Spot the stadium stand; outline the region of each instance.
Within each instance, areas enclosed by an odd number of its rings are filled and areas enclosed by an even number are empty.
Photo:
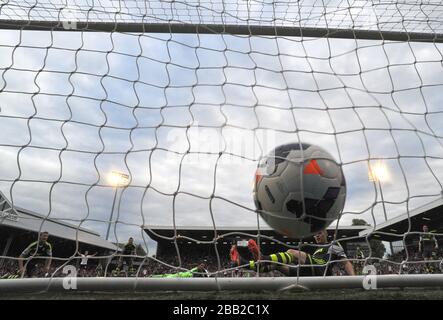
[[[379,271],[385,273],[405,273],[409,274],[432,273],[441,273],[443,266],[442,261],[443,253],[441,248],[443,244],[443,237],[439,236],[443,231],[443,199],[438,199],[396,217],[378,225],[374,228],[370,226],[359,233],[360,238],[376,239],[390,243],[394,253],[389,253],[381,264]],[[423,255],[419,251],[419,243],[420,235],[423,235],[423,225],[428,225],[430,234],[434,234],[439,248],[432,253],[431,262],[427,263],[423,262]]]
[[[443,220],[440,216],[443,206],[443,200],[437,200],[379,225],[375,228],[363,225],[330,227],[328,233],[329,240],[337,240],[345,250],[349,259],[360,259],[353,261],[359,273],[365,264],[375,264],[378,274],[396,274],[441,273],[442,239],[436,236],[440,248],[434,252],[430,262],[425,263],[421,254],[418,250],[418,243],[423,224],[428,225],[430,232],[439,234],[443,229]],[[118,259],[116,255],[111,259],[103,259],[104,263],[99,263],[101,257],[120,251],[123,244],[113,244],[103,239],[100,235],[89,230],[47,217],[28,210],[16,207],[12,208],[6,197],[0,193],[0,252],[2,256],[0,260],[0,277],[14,273],[17,267],[16,259],[29,243],[36,240],[40,230],[49,232],[55,260],[51,268],[51,276],[62,276],[58,267],[66,262],[79,267],[79,257],[72,260],[73,253],[77,250],[81,252],[97,253],[85,271],[79,276],[136,276],[125,271],[114,273]],[[230,270],[229,251],[232,244],[237,244],[244,255],[247,255],[246,240],[257,237],[258,231],[251,227],[218,227],[215,234],[213,227],[193,226],[169,226],[147,225],[143,227],[147,235],[158,244],[154,255],[148,256],[141,245],[137,244],[137,258],[133,261],[138,276],[147,276],[170,273],[193,268],[201,262],[205,263],[209,272],[222,276],[254,276],[253,272]],[[276,232],[268,226],[262,226],[260,230],[260,244],[262,252],[275,252],[298,246],[304,251],[311,253],[315,250],[314,239],[291,239]],[[368,244],[373,238],[392,244],[393,252],[387,252],[384,257],[376,258],[370,255]],[[398,241],[410,224],[411,228],[405,237]],[[280,276],[277,271],[266,276]],[[336,268],[335,274],[342,274],[342,270]],[[393,235],[394,231],[398,232],[399,237]],[[75,248],[78,240],[79,247]]]
[[[405,241],[404,245],[411,250],[411,255],[418,246],[418,240],[424,224],[428,225],[431,233],[443,233],[443,198],[431,202],[425,205],[400,215],[383,223],[378,224],[375,228],[372,227],[366,228],[359,233],[359,237],[364,237],[369,236],[377,238],[383,241],[392,242],[394,247],[402,246],[401,250],[406,248],[403,247],[403,237]],[[442,240],[437,237],[437,240]]]
[[[430,273],[442,273],[443,239],[437,235],[443,233],[443,199],[438,199],[387,221],[376,226],[339,226],[335,235],[335,226],[331,226],[328,230],[330,241],[334,238],[343,246],[349,258],[363,260],[354,262],[361,265],[359,272],[364,264],[375,264],[378,274],[390,274],[405,273],[409,274]],[[145,231],[151,239],[157,242],[157,259],[175,267],[191,267],[199,261],[206,261],[211,271],[220,270],[228,265],[227,259],[230,246],[234,243],[241,243],[257,233],[257,229],[245,227],[240,228],[222,227],[217,227],[217,247],[213,241],[214,237],[214,230],[210,227],[176,227],[176,234],[173,227],[165,226],[144,226]],[[260,232],[262,238],[260,242],[261,248],[264,252],[275,252],[284,250],[289,246],[299,246],[299,240],[280,235],[267,226],[262,226]],[[428,225],[431,233],[435,234],[440,249],[433,251],[432,262],[424,263],[422,255],[418,250],[418,242],[424,224]],[[389,244],[394,252],[387,252],[384,257],[365,260],[370,254],[368,244],[373,239],[379,240]],[[311,252],[314,248],[312,239],[305,239],[301,245],[303,251]],[[167,268],[161,265],[154,268],[154,271],[160,272]],[[357,257],[357,248],[363,252],[363,257]],[[173,242],[175,233],[177,238],[177,242]],[[180,265],[179,256],[183,257]]]
[[[257,229],[249,227],[217,227],[217,242],[214,241],[214,230],[210,227],[194,226],[180,227],[176,226],[177,238],[177,242],[173,242],[174,236],[174,228],[169,226],[148,226],[147,224],[144,228],[149,237],[158,243],[155,258],[163,263],[154,262],[154,267],[149,268],[156,272],[166,272],[172,268],[168,266],[190,268],[203,261],[207,265],[210,272],[223,271],[218,275],[225,275],[223,269],[229,268],[229,251],[232,244],[237,244],[241,252],[246,256],[248,255],[245,242],[254,235],[258,234]],[[260,230],[260,243],[262,252],[269,252],[284,251],[288,249],[288,246],[294,247],[300,245],[303,250],[307,252],[313,252],[315,249],[313,238],[304,239],[302,243],[297,239],[291,239],[286,236],[280,235],[268,226],[262,226]],[[331,226],[328,231],[330,241],[335,237],[346,250],[350,241],[353,241],[366,226],[339,226],[335,235],[336,226]],[[352,244],[349,252],[353,252]]]
[[[17,207],[12,207],[7,198],[0,191],[0,256],[0,275],[15,271],[17,267],[17,263],[16,259],[25,248],[31,243],[37,240],[40,232],[47,231],[49,234],[49,240],[53,249],[53,257],[52,272],[60,265],[66,262],[68,258],[75,256],[77,251],[83,252],[88,251],[92,253],[97,252],[97,258],[112,253],[118,252],[119,248],[115,245],[101,238],[99,234],[78,226],[57,220],[29,210]],[[79,256],[70,263],[77,265],[79,261]]]

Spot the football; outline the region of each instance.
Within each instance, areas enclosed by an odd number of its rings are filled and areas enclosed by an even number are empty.
[[[303,239],[327,227],[340,216],[345,203],[346,193],[346,184],[344,175],[341,167],[330,154],[321,147],[305,143],[291,143],[277,147],[259,162],[255,177],[253,195],[256,208],[263,219],[276,231],[291,238]]]

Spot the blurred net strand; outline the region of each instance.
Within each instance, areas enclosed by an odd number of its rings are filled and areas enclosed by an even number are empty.
[[[433,10],[425,11],[425,5],[419,5],[417,10],[417,4],[410,5],[406,3],[398,2],[386,7],[384,13],[391,12],[392,15],[387,14],[393,21],[388,20],[381,22],[377,20],[373,26],[378,27],[372,30],[354,29],[358,23],[354,20],[354,16],[351,11],[355,9],[349,1],[347,7],[326,12],[326,6],[320,6],[320,11],[314,12],[318,7],[303,6],[303,2],[293,10],[284,10],[284,18],[277,18],[277,13],[274,4],[280,4],[290,6],[291,2],[274,2],[271,11],[260,10],[254,11],[248,6],[257,3],[267,8],[268,3],[253,1],[248,2],[245,10],[237,9],[237,15],[229,14],[225,6],[234,4],[240,6],[237,1],[222,1],[222,6],[219,10],[212,10],[207,6],[213,2],[200,1],[194,5],[188,3],[176,1],[159,1],[160,9],[165,12],[163,18],[150,14],[146,5],[153,6],[155,2],[144,2],[144,7],[130,5],[139,3],[143,1],[110,1],[109,3],[116,3],[116,6],[110,7],[100,6],[99,11],[95,5],[101,1],[91,1],[94,6],[79,6],[74,10],[85,15],[84,21],[77,21],[77,31],[94,31],[111,32],[104,36],[109,36],[112,46],[111,50],[104,50],[106,57],[107,70],[101,75],[90,73],[85,74],[99,77],[101,85],[105,95],[102,99],[95,99],[100,102],[100,109],[105,120],[101,125],[97,125],[73,120],[69,99],[73,97],[84,97],[75,93],[76,86],[71,82],[71,77],[76,74],[82,74],[77,65],[74,70],[67,72],[61,71],[61,73],[70,75],[68,80],[72,88],[70,94],[59,94],[58,96],[64,97],[70,113],[69,117],[63,120],[57,118],[39,117],[37,111],[35,97],[43,95],[54,95],[42,92],[37,80],[42,73],[58,73],[58,71],[48,71],[45,62],[39,70],[32,70],[36,73],[33,81],[38,90],[31,92],[23,92],[8,90],[5,75],[8,71],[31,71],[25,69],[15,68],[13,59],[9,67],[1,68],[4,85],[0,89],[0,93],[18,93],[31,96],[34,113],[27,117],[13,116],[0,114],[0,118],[27,120],[29,138],[27,143],[22,145],[2,144],[0,146],[18,147],[17,160],[20,175],[14,179],[0,179],[3,182],[13,182],[10,191],[10,197],[14,205],[13,191],[14,185],[19,182],[30,182],[49,183],[51,186],[49,194],[49,204],[52,200],[52,190],[56,184],[64,183],[89,187],[85,194],[85,202],[87,206],[87,216],[80,220],[71,219],[80,223],[79,227],[86,221],[94,220],[89,218],[90,208],[88,194],[94,187],[107,185],[100,183],[102,176],[97,164],[97,159],[104,154],[125,154],[124,162],[130,177],[130,188],[144,188],[141,204],[141,217],[144,226],[148,215],[144,213],[143,203],[148,190],[153,190],[161,194],[173,197],[173,220],[174,234],[172,238],[161,235],[156,235],[166,240],[173,240],[178,259],[178,266],[161,262],[169,267],[183,270],[181,258],[182,254],[178,240],[183,239],[194,241],[198,240],[182,236],[177,233],[176,214],[176,201],[178,195],[184,194],[203,199],[209,200],[209,211],[214,231],[214,238],[208,242],[214,245],[216,255],[218,270],[222,271],[220,255],[218,250],[217,241],[232,234],[220,236],[217,231],[217,227],[213,211],[213,199],[219,199],[230,203],[248,210],[252,210],[223,197],[216,195],[217,183],[217,170],[221,156],[227,154],[243,159],[256,161],[243,155],[229,152],[223,130],[227,127],[231,126],[228,122],[228,115],[224,113],[223,107],[227,102],[227,94],[221,85],[224,101],[212,105],[218,108],[226,121],[220,126],[207,126],[220,129],[223,147],[218,153],[207,152],[212,155],[218,155],[214,168],[213,187],[211,195],[207,197],[181,191],[182,165],[186,156],[193,153],[188,132],[195,124],[192,108],[188,108],[191,120],[187,126],[177,126],[165,124],[164,109],[169,107],[167,89],[172,87],[181,88],[170,84],[172,76],[167,69],[169,83],[162,87],[165,104],[159,107],[161,122],[154,126],[140,126],[136,112],[138,108],[143,108],[137,92],[136,84],[141,83],[151,86],[154,84],[143,82],[140,78],[140,71],[137,67],[137,78],[132,80],[109,75],[110,71],[109,55],[115,52],[114,41],[112,34],[116,32],[143,32],[138,35],[127,35],[137,37],[140,50],[138,56],[125,53],[120,53],[124,56],[136,58],[136,65],[139,66],[138,61],[142,58],[153,59],[143,56],[143,48],[140,42],[140,38],[145,37],[147,32],[171,34],[169,39],[164,40],[169,53],[170,43],[174,42],[173,34],[182,32],[195,34],[200,43],[200,34],[241,34],[249,36],[249,59],[253,62],[254,84],[244,86],[251,88],[256,102],[251,106],[246,103],[245,107],[252,107],[258,125],[253,128],[254,138],[260,146],[260,158],[266,152],[261,147],[260,142],[256,135],[259,129],[270,129],[260,125],[260,118],[257,114],[257,107],[261,104],[255,92],[259,87],[257,79],[256,70],[263,69],[251,54],[255,51],[250,41],[252,36],[273,36],[278,49],[277,37],[286,36],[325,37],[328,43],[330,38],[344,38],[353,39],[357,42],[355,52],[359,49],[358,39],[370,39],[383,40],[381,46],[390,67],[389,57],[384,46],[384,40],[394,40],[407,42],[411,52],[414,55],[414,51],[409,42],[418,41],[432,42],[435,44],[443,41],[442,28],[443,6],[437,2],[430,4]],[[52,32],[65,30],[59,20],[51,20],[50,18],[60,19],[64,17],[63,10],[68,7],[57,7],[59,1],[47,2],[42,1],[36,2],[23,1],[24,5],[18,4],[22,1],[15,2],[3,1],[0,5],[0,29],[14,29],[19,30],[21,35],[26,30],[48,30]],[[152,166],[151,162],[152,152],[149,156],[149,180],[147,185],[141,185],[133,184],[131,169],[127,162],[128,155],[133,152],[153,151],[160,150],[176,153],[181,156],[179,164],[178,184],[176,190],[171,193],[163,192],[152,185]],[[423,158],[429,170],[442,189],[442,184],[428,162],[428,158],[443,159],[443,157],[438,157],[427,155],[425,145],[419,133],[433,137],[441,146],[443,136],[439,136],[428,122],[428,115],[442,113],[443,111],[429,111],[426,103],[426,99],[422,92],[423,88],[429,86],[424,84],[416,65],[417,60],[414,56],[415,62],[401,64],[413,66],[421,82],[418,88],[427,111],[423,114],[405,112],[396,102],[395,93],[400,90],[391,90],[391,92],[382,92],[390,95],[399,115],[415,129],[395,129],[415,133],[423,148],[424,156],[417,156],[417,158]],[[60,174],[58,178],[52,181],[44,181],[21,178],[20,153],[26,148],[34,148],[42,150],[50,150],[59,151],[58,159],[60,164]],[[97,181],[93,184],[66,181],[62,180],[63,166],[62,154],[67,151],[95,154],[94,163],[97,174]],[[359,120],[363,129],[358,129],[346,131],[340,131],[335,128],[328,104],[327,98],[322,96],[323,90],[314,76],[315,87],[310,91],[318,93],[325,107],[326,113],[333,128],[331,133],[312,130],[299,129],[294,113],[292,112],[292,118],[295,127],[295,131],[270,128],[281,132],[297,133],[298,141],[301,141],[300,133],[309,132],[325,134],[334,136],[336,146],[341,158],[340,146],[336,138],[341,134],[356,132],[363,132],[368,158],[358,161],[369,163],[379,156],[372,154],[366,134],[372,128],[366,128],[365,124],[355,107],[353,111]],[[74,123],[99,128],[99,134],[101,146],[101,151],[86,151],[75,149],[70,149],[68,140],[63,131],[65,124]],[[62,149],[32,145],[32,133],[30,122],[35,119],[49,120],[61,123],[61,131],[66,144]],[[385,112],[387,108],[371,93],[375,92],[367,88],[362,78],[364,73],[369,71],[362,71],[363,67],[359,64],[360,71],[358,74],[365,89],[379,105],[379,109],[384,115],[390,129],[373,128],[376,130],[388,130],[395,146],[396,155],[392,157],[379,157],[385,160],[389,159],[396,160],[401,171],[408,194],[406,201],[401,202],[406,204],[407,211],[409,215],[409,201],[419,196],[410,195],[408,181],[401,160],[409,157],[414,158],[414,156],[408,156],[400,155],[399,147],[391,129],[395,127]],[[137,100],[135,104],[125,105],[111,100],[104,80],[109,77],[132,83]],[[161,127],[167,127],[184,129],[188,145],[185,151],[179,152],[158,146],[158,131]],[[132,128],[124,128],[108,125],[108,116],[102,105],[107,102],[116,103],[123,107],[132,109],[132,114],[135,124]],[[101,133],[103,128],[115,128],[130,132],[129,137],[131,147],[125,152],[112,152],[106,151],[104,139]],[[135,150],[135,144],[132,138],[132,132],[138,128],[150,128],[155,130],[155,143],[152,148]],[[290,101],[289,110],[302,109],[295,106],[288,92],[293,89],[286,79],[285,67],[280,58],[285,54],[278,52],[280,72],[283,77],[286,88],[279,89],[287,94]],[[330,74],[336,77],[342,84],[340,88],[344,89],[349,99],[353,102],[353,98],[349,92],[350,87],[343,82],[339,73],[334,71],[331,61],[334,57],[330,51],[327,59],[329,66],[332,71]],[[408,114],[417,114],[424,115],[427,127],[425,131],[417,127],[404,116]],[[117,218],[113,222],[115,238],[118,242],[117,224],[139,226],[120,219],[121,207],[121,196],[117,208]],[[379,203],[379,191],[374,183],[375,196],[372,207],[366,209],[371,211],[374,228],[377,224],[374,209]],[[350,20],[352,29],[348,29],[328,18],[331,14],[334,18],[341,17],[342,21]],[[256,237],[270,240],[271,238],[260,234],[260,223],[257,219],[258,234],[249,234],[235,233],[243,236]],[[81,33],[82,44],[78,49],[59,48],[68,51],[74,51],[77,59],[77,54],[82,51],[90,51],[83,48],[83,33]],[[228,49],[229,45],[225,42],[225,49],[218,51],[223,53],[226,64],[228,60],[227,51],[242,53],[244,52]],[[188,20],[181,17],[180,12],[174,6],[178,4],[185,6],[187,14],[185,16]],[[406,247],[405,237],[415,233],[410,230],[411,222],[409,216],[409,229],[407,233],[398,236],[403,238],[404,246]],[[315,74],[320,72],[310,63],[310,59],[306,59],[310,69],[307,73]],[[266,13],[273,15],[272,19],[263,24],[255,24],[250,23],[263,22]],[[55,48],[52,41],[46,48],[44,61],[46,62],[50,48]],[[227,82],[228,77],[223,67],[224,84],[242,85],[235,82],[231,83]],[[212,21],[206,21],[207,16],[201,15],[202,11],[212,13]],[[309,57],[308,51],[305,47],[304,38],[301,42],[305,58]],[[412,21],[422,27],[418,27],[410,29],[429,32],[421,32],[409,31],[408,27],[414,25]],[[22,48],[21,41],[13,46],[12,57],[18,48]],[[390,72],[390,68],[387,68],[390,79],[391,87],[395,88],[394,81]],[[193,98],[190,105],[197,103],[194,92],[196,85],[192,86]],[[50,205],[49,210],[42,223],[51,217],[52,210]],[[200,65],[194,68],[178,65],[182,67],[192,69],[197,76]],[[170,54],[169,61],[161,62],[167,65],[174,65]],[[356,162],[345,162],[340,158],[339,163],[344,166]],[[141,235],[145,241],[144,245],[148,248],[143,229],[141,228]],[[280,243],[287,247],[301,248],[301,244],[294,246],[289,246],[285,243]],[[425,16],[424,20],[416,19],[417,14]],[[194,46],[195,54],[198,60],[197,50],[200,46]],[[199,21],[193,21],[193,10]],[[388,27],[391,23],[395,27],[383,29],[379,26]],[[259,19],[253,17],[256,12],[260,12]],[[318,18],[313,27],[311,24],[314,17]],[[365,239],[369,249],[369,234]],[[64,260],[80,259],[73,256]],[[431,60],[428,62],[442,62],[443,60]],[[289,17],[291,14],[295,14],[298,19]],[[105,257],[117,256],[117,251],[113,254]],[[62,1],[59,5],[67,3],[72,1]],[[314,10],[305,12],[306,7]],[[363,17],[357,13],[357,20]],[[383,203],[398,203],[389,201],[383,201]],[[79,242],[77,237],[76,245],[78,250]],[[411,13],[415,19],[409,20]],[[281,25],[277,25],[276,21],[281,21]],[[265,87],[276,90],[273,86]],[[376,10],[376,5],[372,4],[373,9]],[[154,13],[156,9],[148,8]],[[214,25],[213,21],[222,23]],[[308,18],[300,18],[305,14]],[[269,55],[265,51],[260,54]],[[441,82],[434,86],[442,86]],[[199,127],[205,127],[205,125],[198,124]],[[132,13],[135,8],[138,13]],[[190,87],[182,85],[183,89]],[[126,192],[126,186],[121,192]],[[438,237],[443,234],[433,234]],[[250,129],[243,127],[237,126],[242,129]],[[406,250],[407,260],[409,260],[408,254]],[[407,7],[411,10],[402,10]],[[189,107],[188,104],[180,107]],[[198,155],[203,152],[194,152]],[[420,25],[421,21],[426,26]],[[155,22],[149,22],[151,18]],[[351,212],[355,215],[360,213]],[[330,1],[329,3],[335,3],[335,1]],[[400,27],[395,28],[399,23]],[[428,61],[419,61],[423,63]],[[431,195],[422,195],[426,197]],[[441,53],[436,45],[437,50]],[[412,10],[413,6],[416,10]],[[4,19],[5,15],[8,19]],[[98,22],[95,20],[103,20]],[[2,256],[0,258],[7,258]]]
[[[73,16],[83,19],[89,18],[93,20],[114,20],[114,16],[124,22],[138,22],[147,18],[156,21],[185,22],[215,24],[222,22],[226,24],[242,24],[250,22],[266,25],[270,24],[291,25],[297,22],[303,22],[303,26],[322,26],[324,17],[329,20],[331,25],[351,28],[370,23],[383,26],[388,25],[398,28],[415,24],[421,26],[430,20],[441,24],[441,17],[443,13],[443,7],[440,1],[418,1],[414,2],[392,1],[381,2],[367,1],[290,1],[286,2],[272,1],[267,2],[251,1],[174,1],[107,1],[114,6],[101,6],[99,1],[52,1],[48,2],[38,1],[3,1],[1,13],[11,19],[44,19],[44,20],[69,18]],[[352,25],[348,22],[351,18],[355,21]],[[130,6],[135,3],[139,6]]]

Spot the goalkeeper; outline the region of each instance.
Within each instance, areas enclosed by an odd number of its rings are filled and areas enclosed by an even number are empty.
[[[21,274],[19,269],[17,269],[16,272],[8,272],[1,276],[0,275],[0,279],[16,279],[21,277]]]
[[[201,263],[201,264],[194,268],[188,271],[175,273],[171,274],[151,275],[150,278],[183,278],[204,277],[208,277],[208,273],[206,269],[205,263]]]
[[[248,248],[255,260],[248,261],[241,257],[236,246],[232,246],[230,253],[231,264],[237,267],[241,266],[248,269],[261,272],[269,272],[273,270],[277,270],[288,276],[328,276],[332,275],[332,267],[329,262],[336,261],[342,263],[347,275],[355,275],[354,267],[347,257],[343,249],[340,245],[332,243],[328,243],[327,238],[327,231],[323,230],[314,235],[314,239],[319,246],[312,255],[302,251],[290,249],[285,252],[280,252],[269,255],[260,255],[256,242],[252,238],[248,242]]]

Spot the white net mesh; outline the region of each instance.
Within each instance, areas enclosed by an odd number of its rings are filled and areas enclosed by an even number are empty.
[[[252,199],[251,186],[257,162],[275,146],[288,142],[306,142],[319,145],[332,154],[342,166],[347,182],[347,201],[341,220],[331,226],[339,231],[363,218],[372,227],[366,234],[345,233],[349,259],[354,257],[356,245],[366,248],[360,262],[383,256],[383,249],[367,249],[372,238],[384,240],[388,256],[380,267],[384,273],[401,273],[406,262],[408,270],[424,272],[430,268],[418,251],[417,239],[425,222],[438,239],[443,228],[439,215],[420,215],[441,209],[443,170],[443,51],[442,40],[443,6],[439,1],[120,1],[80,0],[74,1],[0,1],[0,173],[2,245],[1,251],[3,274],[14,274],[18,256],[39,231],[49,230],[54,259],[50,275],[61,275],[61,266],[73,264],[81,268],[81,252],[98,253],[89,260],[98,262],[103,271],[88,267],[88,275],[108,275],[120,265],[116,247],[102,239],[121,244],[134,236],[138,257],[120,260],[129,266],[133,261],[140,276],[187,270],[204,261],[212,275],[222,276],[229,267],[228,254],[231,243],[261,234],[262,250],[269,252],[301,248],[299,240],[278,238],[257,215]],[[283,27],[302,31],[316,27],[319,37],[292,37],[279,35]],[[362,40],[354,34],[359,31],[375,31],[379,40]],[[329,30],[344,30],[347,39],[331,39]],[[379,178],[368,177],[369,168],[381,166]],[[181,33],[186,26],[206,25],[195,32]],[[439,251],[433,248],[434,271],[441,260]],[[412,32],[422,36],[425,42],[406,40]],[[276,35],[260,35],[260,27],[270,27]],[[160,243],[156,254],[155,242],[146,236],[146,228]],[[394,219],[405,221],[403,225],[390,226]],[[385,36],[405,41],[385,41]],[[154,24],[162,27],[148,32]]]

